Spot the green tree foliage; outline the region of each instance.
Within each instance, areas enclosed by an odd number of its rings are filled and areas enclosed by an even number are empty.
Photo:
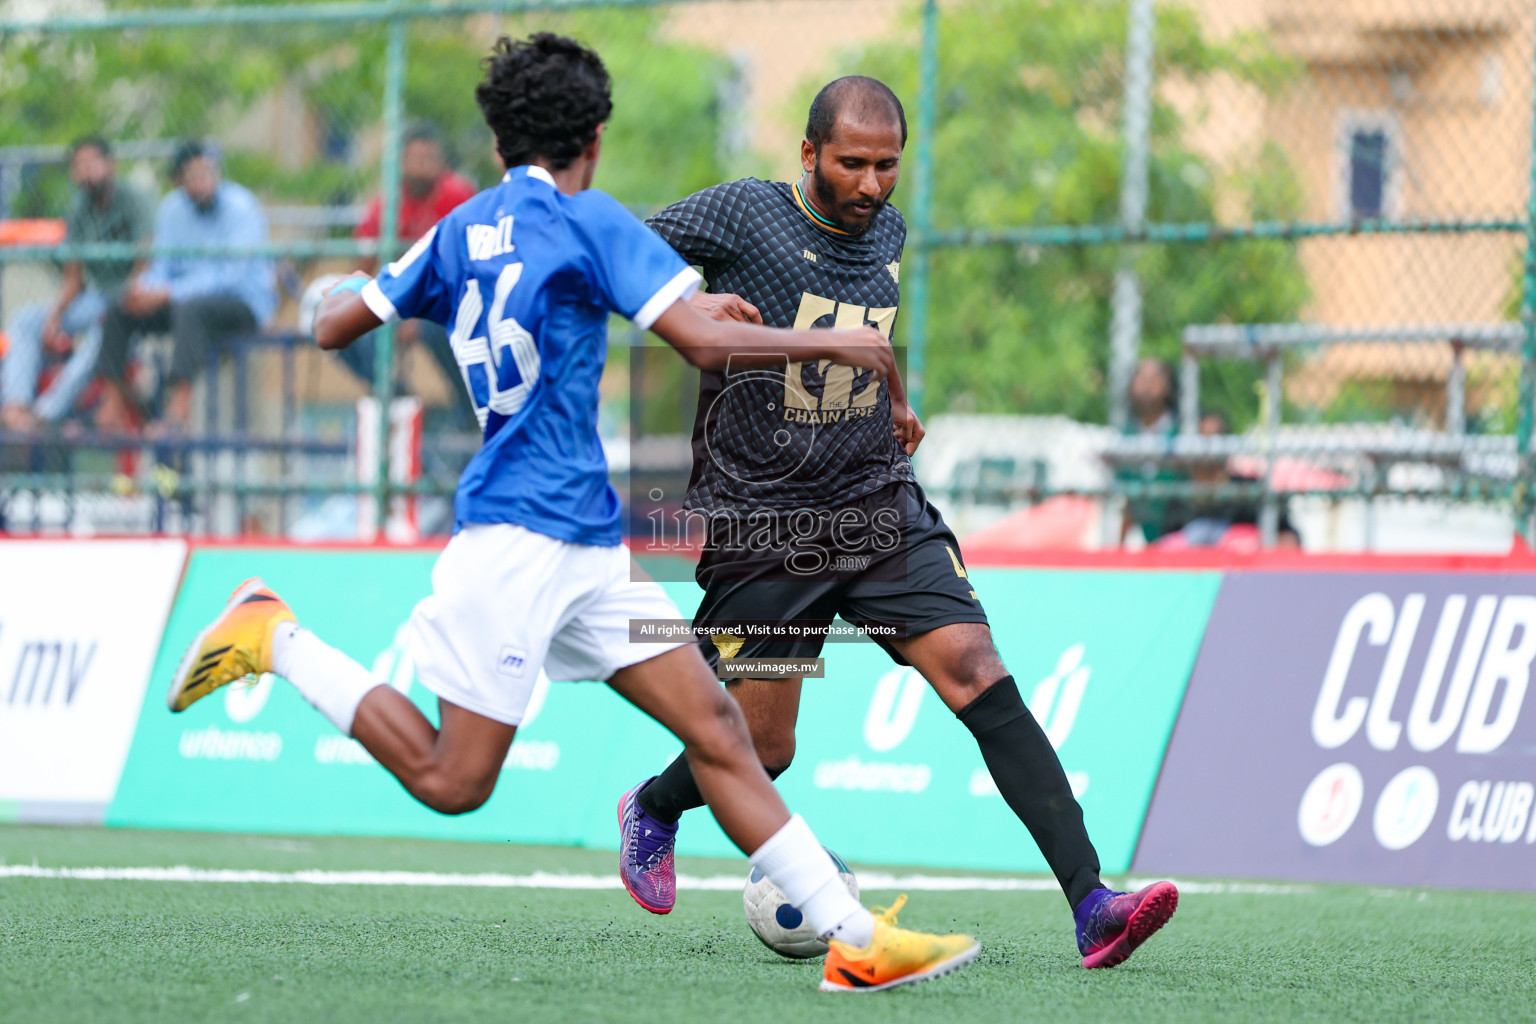
[[[1108,0],[970,0],[942,8],[934,179],[934,221],[937,228],[1111,224],[1117,222],[1123,149],[1121,130],[1127,4]],[[1089,421],[1107,414],[1106,376],[1112,283],[1123,252],[1112,246],[989,248],[940,249],[931,260],[927,409],[1064,414]],[[1134,256],[1145,294],[1144,354],[1177,358],[1179,330],[1188,323],[1293,320],[1308,294],[1292,243],[1267,241],[1138,247]],[[1148,217],[1154,221],[1215,221],[1218,195],[1235,197],[1249,219],[1285,219],[1300,209],[1298,185],[1279,149],[1266,147],[1246,167],[1217,169],[1188,146],[1189,125],[1161,88],[1154,103]],[[1295,72],[1255,36],[1212,41],[1193,12],[1171,5],[1157,5],[1155,76],[1160,84],[1177,83],[1192,95],[1233,80],[1264,88],[1278,87]],[[915,132],[918,90],[915,24],[898,37],[870,47],[836,70],[878,76],[904,97]],[[1257,411],[1253,385],[1262,371],[1245,363],[1208,365],[1202,381],[1202,402],[1240,429]],[[915,145],[908,145],[903,188],[908,199],[915,170]],[[802,111],[814,86],[797,101]]]
[[[377,189],[387,29],[376,22],[152,29],[11,37],[0,40],[0,145],[58,144],[91,132],[120,140],[213,136],[225,143],[230,177],[256,189],[264,198],[292,203],[324,204],[359,200]],[[430,120],[440,128],[459,167],[484,186],[500,172],[472,90],[481,75],[480,61],[497,35],[549,29],[574,35],[599,49],[615,79],[615,114],[605,138],[605,160],[597,183],[631,205],[653,207],[718,180],[716,98],[726,62],[708,52],[662,39],[660,11],[635,10],[411,20],[403,105],[408,118]],[[284,124],[302,124],[319,154],[296,165],[240,136],[237,126],[265,103],[291,107]],[[56,214],[66,191],[61,168],[34,177],[16,213]],[[146,0],[135,7],[185,7],[181,0]]]

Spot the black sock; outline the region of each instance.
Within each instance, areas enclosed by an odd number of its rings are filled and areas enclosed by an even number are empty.
[[[637,803],[644,812],[664,822],[675,823],[685,811],[706,805],[705,801],[696,784],[686,754],[679,754],[669,766],[637,795]],[[777,779],[788,767],[771,767],[764,765],[765,770],[771,780]]]
[[[1075,799],[1054,747],[1024,704],[1012,676],[1004,677],[956,714],[976,738],[986,764],[1003,798],[1029,831],[1058,880],[1073,909],[1093,890],[1101,887],[1098,857],[1085,829],[1081,808]]]

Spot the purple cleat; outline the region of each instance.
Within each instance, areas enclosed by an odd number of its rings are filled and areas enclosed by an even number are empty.
[[[673,850],[678,823],[665,823],[645,812],[638,803],[637,796],[653,779],[647,779],[623,795],[617,808],[621,835],[620,874],[626,889],[633,899],[645,909],[656,914],[667,914],[674,908],[676,896],[676,881]]]
[[[1169,921],[1178,906],[1178,890],[1172,882],[1160,881],[1133,893],[1120,893],[1105,889],[1096,889],[1081,902],[1074,912],[1077,928],[1077,938],[1084,968],[1113,967],[1125,961],[1139,945]]]

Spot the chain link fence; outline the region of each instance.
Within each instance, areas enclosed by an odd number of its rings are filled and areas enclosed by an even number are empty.
[[[1120,497],[1100,518],[1097,542],[1113,544],[1133,534],[1171,545],[1210,543],[1211,529],[1248,524],[1256,541],[1330,547],[1416,545],[1508,547],[1511,513],[1523,513],[1529,395],[1521,402],[1526,300],[1536,11],[1508,0],[1242,0],[1218,2],[1086,4],[978,1],[940,8],[927,406],[964,414],[974,454],[940,454],[974,526],[1012,504],[1066,492]],[[1405,538],[1377,521],[1408,500],[1439,526]],[[1008,444],[996,439],[1007,411],[1043,417]],[[886,73],[900,66],[896,47],[866,65]]]
[[[910,223],[899,342],[931,434],[919,473],[966,528],[1056,496],[1081,495],[1101,509],[1096,544],[1173,535],[1193,520],[1251,521],[1270,544],[1309,515],[1308,547],[1339,546],[1326,515],[1387,495],[1525,515],[1531,404],[1531,165],[1536,12],[1515,0],[1101,0],[758,0],[156,5],[96,14],[40,0],[0,7],[0,307],[6,330],[4,418],[0,425],[0,528],[14,532],[178,532],[302,537],[411,536],[448,529],[453,483],[478,443],[441,330],[410,323],[340,357],[314,349],[306,323],[326,278],[402,252],[454,187],[486,188],[502,173],[471,93],[494,37],[548,28],[577,35],[601,51],[615,78],[615,110],[597,183],[642,215],[721,179],[796,176],[803,111],[817,87],[841,73],[876,74],[906,99],[913,132],[897,202]],[[245,280],[270,278],[268,305],[191,354],[164,317],[53,316],[81,260],[85,289],[118,306],[135,273],[172,258]],[[187,142],[259,203],[261,232],[209,237],[168,225],[172,163]],[[121,187],[144,211],[135,225],[80,212],[120,207],[93,194],[71,147],[91,135],[107,142]],[[604,383],[603,433],[617,474],[627,466],[631,360],[616,358]],[[616,324],[614,344],[643,343]]]

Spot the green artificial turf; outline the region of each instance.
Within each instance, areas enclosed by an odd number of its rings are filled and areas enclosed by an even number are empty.
[[[648,915],[617,890],[442,888],[14,878],[0,878],[0,1022],[67,1021],[303,1021],[324,1024],[399,1021],[628,1021],[637,1022],[962,1021],[1529,1020],[1536,1016],[1536,895],[1286,886],[1276,893],[1187,893],[1173,922],[1119,969],[1088,972],[1079,967],[1064,901],[1056,892],[913,892],[901,922],[928,930],[971,930],[985,945],[979,961],[959,974],[885,994],[858,996],[819,993],[819,963],[780,961],[747,932],[735,891],[682,891],[676,911],[665,918]],[[0,826],[0,859],[11,865],[355,870],[610,873],[615,855],[584,850],[363,838],[291,838]],[[743,861],[690,861],[678,866],[692,875],[746,874]],[[870,892],[866,903],[885,903],[893,893]]]

